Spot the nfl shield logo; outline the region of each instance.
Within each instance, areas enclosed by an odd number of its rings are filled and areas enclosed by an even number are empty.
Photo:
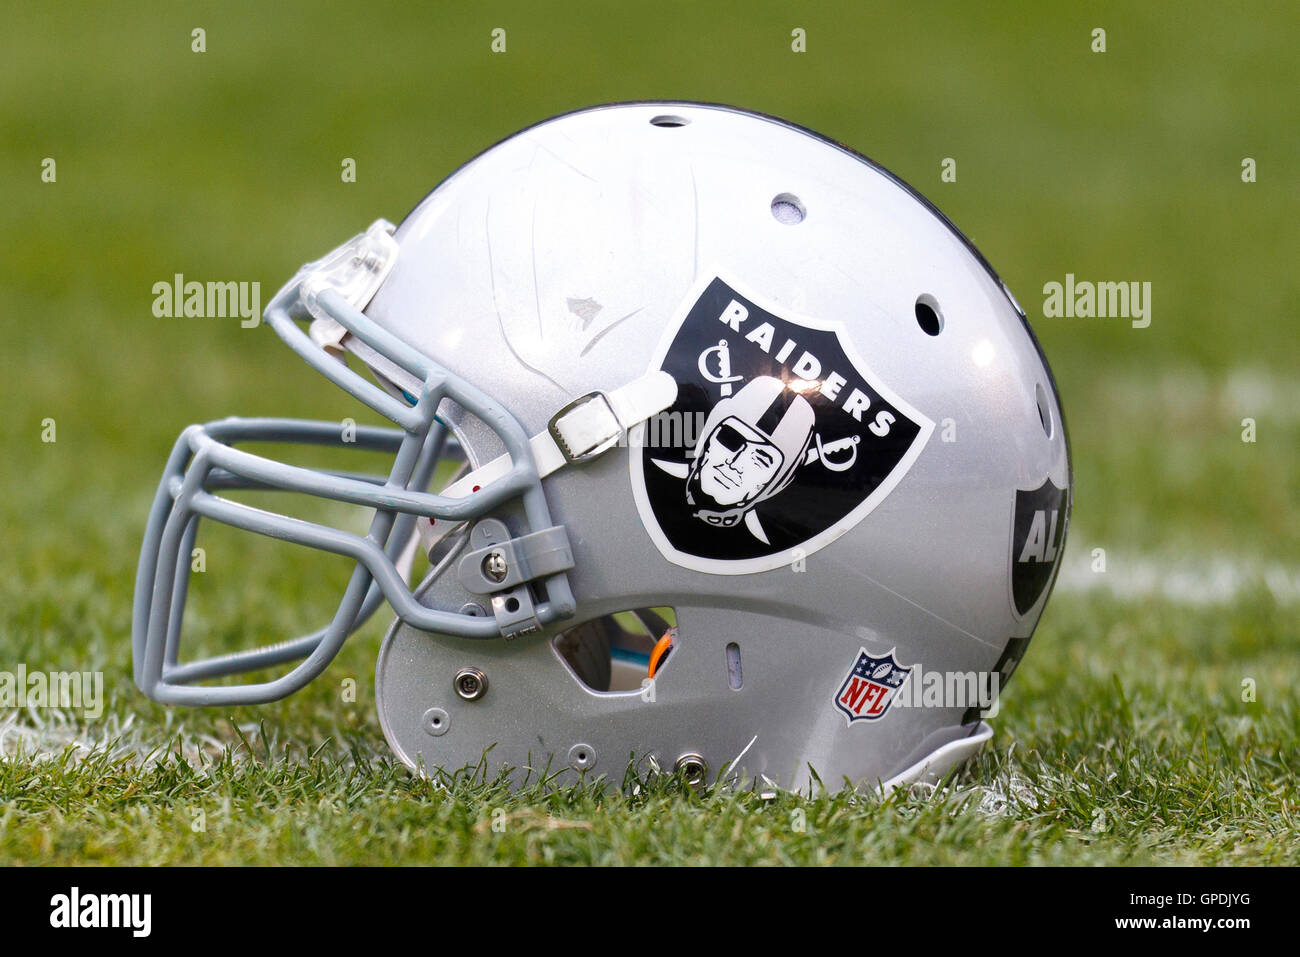
[[[859,652],[856,660],[834,698],[835,705],[846,717],[849,725],[858,720],[877,720],[886,713],[896,694],[906,681],[914,666],[901,666],[894,657],[894,649],[880,657],[872,656],[863,647]]]

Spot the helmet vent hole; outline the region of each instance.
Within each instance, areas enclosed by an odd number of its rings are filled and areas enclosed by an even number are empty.
[[[690,120],[686,118],[674,115],[657,115],[649,121],[651,125],[662,128],[678,128],[683,127],[689,124]]]
[[[1053,422],[1045,391],[1041,383],[1035,385],[1035,396],[1038,415],[1045,435],[1050,439],[1053,434]]]
[[[771,213],[777,221],[786,225],[794,225],[803,221],[806,216],[806,209],[800,200],[791,193],[781,193],[774,197],[771,203]]]
[[[729,685],[732,690],[740,690],[743,685],[743,675],[741,663],[740,649],[737,643],[733,642],[727,644],[725,651]]]
[[[938,336],[943,326],[943,319],[936,299],[928,294],[922,294],[915,302],[915,316],[920,329],[930,336]]]

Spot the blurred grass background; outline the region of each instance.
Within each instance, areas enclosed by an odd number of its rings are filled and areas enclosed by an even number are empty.
[[[455,166],[518,128],[558,112],[608,100],[679,97],[727,102],[788,117],[862,150],[928,195],[977,243],[1035,319],[1040,316],[1043,283],[1065,278],[1151,281],[1154,323],[1143,331],[1117,320],[1040,320],[1035,324],[1063,390],[1078,466],[1077,524],[1110,543],[1143,545],[1175,533],[1193,548],[1202,533],[1250,529],[1270,550],[1300,555],[1295,473],[1290,469],[1296,413],[1277,422],[1225,390],[1227,373],[1240,368],[1294,384],[1300,349],[1293,318],[1300,295],[1295,224],[1300,217],[1294,9],[1289,5],[1189,4],[1155,10],[1097,3],[1048,12],[1033,4],[974,10],[963,4],[573,4],[458,5],[63,4],[12,8],[0,39],[0,228],[5,256],[0,294],[9,475],[43,477],[38,496],[10,513],[22,521],[53,492],[82,488],[87,460],[118,502],[143,502],[160,450],[183,423],[231,411],[342,414],[343,401],[287,356],[273,336],[223,321],[154,319],[151,285],[174,274],[260,280],[265,300],[301,264],[380,215],[396,220]],[[1209,376],[1174,399],[1115,388],[1155,380],[1163,370]],[[61,421],[57,449],[32,443],[36,422],[48,414]],[[1242,448],[1239,419],[1260,417],[1262,441]],[[493,26],[507,28],[507,53],[488,51]],[[57,160],[58,183],[40,183],[41,159]],[[790,52],[792,27],[807,30],[808,53]],[[1255,158],[1260,182],[1241,183],[1240,161]],[[357,183],[340,182],[341,158],[357,159]],[[1092,27],[1107,29],[1107,53],[1090,52]],[[957,182],[939,182],[942,158],[957,159]],[[190,30],[207,30],[207,53],[190,52]]]
[[[381,216],[396,221],[454,167],[526,124],[581,106],[626,99],[679,98],[725,102],[794,120],[861,150],[923,192],[978,244],[1029,313],[1060,385],[1074,451],[1077,500],[1066,571],[1106,547],[1112,577],[1131,574],[1125,558],[1276,563],[1295,578],[1300,555],[1300,414],[1297,243],[1300,215],[1297,20],[1293,3],[1186,4],[700,3],[313,4],[195,3],[9,5],[0,32],[0,535],[0,667],[103,668],[122,711],[171,722],[129,686],[129,602],[142,523],[168,447],[183,425],[226,415],[368,416],[289,354],[267,329],[242,330],[236,320],[155,319],[152,283],[172,277],[261,281],[264,304],[295,269]],[[1114,701],[1113,677],[1154,683],[1177,731],[1212,691],[1228,703],[1241,674],[1257,674],[1271,690],[1271,774],[1295,768],[1296,610],[1259,582],[1220,609],[1197,613],[1155,597],[1113,607],[1088,591],[1058,594],[1002,712],[1023,749],[1043,745]],[[1151,281],[1153,323],[1139,331],[1123,320],[1042,319],[1043,285],[1068,274],[1092,281]],[[295,627],[318,586],[305,563],[277,569],[252,562],[245,632]],[[339,714],[329,691],[241,715],[277,721],[307,737],[355,732],[382,750],[367,691],[353,712]],[[354,673],[368,686],[376,644],[354,641],[332,675]],[[492,28],[507,29],[507,53],[489,52]],[[57,160],[57,184],[40,182],[42,158]],[[357,183],[340,181],[342,158],[357,159]],[[940,182],[942,158],[957,159],[957,182]],[[1257,419],[1258,442],[1241,442],[1242,418]],[[1258,162],[1258,183],[1241,182],[1242,158]],[[792,28],[807,30],[807,53],[791,52]],[[44,418],[57,420],[57,443],[39,441]],[[1294,811],[1294,785],[1267,814]],[[190,52],[193,28],[206,30],[206,53]],[[1106,29],[1106,53],[1091,52],[1093,28]]]

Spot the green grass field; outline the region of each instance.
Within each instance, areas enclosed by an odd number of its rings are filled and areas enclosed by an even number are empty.
[[[0,708],[0,863],[831,863],[1294,864],[1300,862],[1300,376],[1296,95],[1300,30],[1291,4],[1088,5],[1077,10],[961,4],[660,3],[648,4],[331,5],[226,3],[32,5],[6,11],[0,43],[0,670],[102,670],[104,714]],[[176,274],[260,280],[266,298],[300,265],[380,216],[396,220],[456,165],[520,127],[558,112],[599,102],[648,97],[722,101],[783,116],[859,148],[925,193],[978,244],[1028,311],[1058,379],[1073,444],[1076,507],[1061,578],[1030,652],[1004,697],[991,748],[945,786],[892,796],[695,793],[669,780],[617,797],[586,790],[511,795],[488,781],[463,779],[444,791],[412,776],[390,759],[374,711],[371,683],[383,622],[373,622],[308,691],[266,708],[171,711],[147,703],[130,682],[130,602],[143,521],[169,445],[184,425],[229,414],[368,418],[263,330],[242,330],[236,321],[154,319],[151,286]],[[200,609],[232,649],[301,626],[338,580],[254,549],[244,555],[238,619],[214,600]],[[1079,279],[1152,282],[1152,323],[1042,317],[1045,282]],[[357,159],[357,183],[340,182],[341,157]],[[507,28],[507,53],[491,54],[489,32]],[[357,701],[340,705],[339,683],[354,677]],[[957,159],[957,182],[940,182],[942,158]],[[807,30],[807,53],[791,52],[792,28]],[[206,53],[190,52],[193,28],[206,29]],[[1091,52],[1093,28],[1106,29],[1106,53]],[[57,182],[41,182],[44,158],[57,161]],[[1257,182],[1242,182],[1244,158],[1256,161]],[[57,442],[42,442],[43,420],[55,420]],[[1256,442],[1241,441],[1245,418],[1255,420]]]

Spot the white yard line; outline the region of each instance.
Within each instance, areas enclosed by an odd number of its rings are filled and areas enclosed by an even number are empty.
[[[1207,555],[1196,557],[1186,549],[1176,552],[1125,552],[1107,548],[1106,572],[1093,571],[1091,552],[1093,545],[1102,545],[1077,528],[1071,529],[1070,542],[1056,587],[1062,593],[1085,594],[1103,591],[1123,600],[1158,599],[1193,606],[1227,605],[1250,591],[1267,591],[1280,605],[1300,604],[1300,567],[1252,555]],[[1213,414],[1234,424],[1243,418],[1254,418],[1263,430],[1270,424],[1300,422],[1300,378],[1257,367],[1242,367],[1211,376],[1193,366],[1166,367],[1150,374],[1124,369],[1097,381],[1095,401],[1142,409],[1145,416],[1159,418]]]
[[[1198,410],[1211,403],[1230,416],[1290,422],[1300,419],[1300,376],[1287,376],[1262,368],[1240,367],[1221,375],[1211,376],[1193,366],[1173,366],[1149,374],[1121,369],[1096,382],[1097,398],[1103,400],[1108,397],[1128,405],[1136,404],[1147,410],[1167,409],[1176,413]]]
[[[0,757],[31,762],[55,759],[70,747],[74,761],[96,752],[107,752],[112,759],[126,757],[137,763],[150,764],[162,757],[162,747],[179,732],[184,742],[180,753],[191,765],[198,766],[201,752],[219,753],[223,744],[215,739],[199,739],[181,729],[147,729],[142,733],[135,725],[135,715],[129,715],[124,719],[118,714],[110,712],[90,723],[69,709],[14,709],[0,717]]]
[[[178,721],[159,727],[137,726],[134,714],[123,716],[110,710],[91,723],[72,709],[30,708],[0,713],[0,758],[32,763],[57,759],[70,747],[73,761],[82,760],[90,755],[107,753],[111,759],[125,758],[135,765],[146,767],[167,756],[179,756],[198,771],[219,759],[229,747],[238,762],[250,757],[239,742],[232,743],[208,734],[197,734]],[[263,759],[257,723],[240,725],[240,730],[253,748],[254,758]],[[276,759],[283,755],[286,742],[273,737],[270,750]],[[294,740],[294,756],[301,756],[315,746]],[[389,753],[381,744],[371,754],[375,757]]]
[[[1268,592],[1280,605],[1300,604],[1300,568],[1244,556],[1224,556],[1202,559],[1188,558],[1185,553],[1167,557],[1149,554],[1127,554],[1107,549],[1105,572],[1093,571],[1091,553],[1080,552],[1078,557],[1065,556],[1056,587],[1061,593],[1084,594],[1101,591],[1125,600],[1158,599],[1193,606],[1228,605],[1243,595],[1259,591]],[[1071,532],[1071,540],[1076,543],[1088,540]]]

